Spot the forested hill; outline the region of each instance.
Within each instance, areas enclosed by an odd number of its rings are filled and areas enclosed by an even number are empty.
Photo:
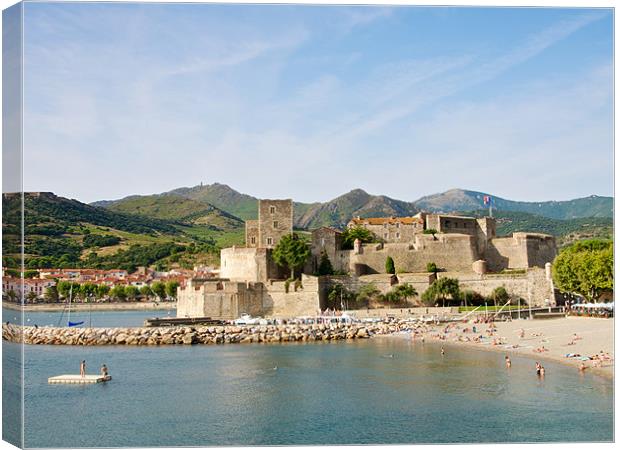
[[[224,224],[203,223],[199,225],[183,220],[166,220],[126,213],[113,211],[57,196],[51,193],[25,193],[24,198],[25,254],[26,263],[29,268],[50,267],[64,267],[123,268],[130,270],[142,265],[160,264],[163,269],[175,264],[188,268],[201,263],[216,263],[219,259],[217,255],[219,246],[243,243],[242,225],[240,219],[230,218],[231,224],[225,221],[230,217],[223,212]],[[3,198],[3,261],[6,266],[15,267],[20,259],[21,195],[5,194]]]

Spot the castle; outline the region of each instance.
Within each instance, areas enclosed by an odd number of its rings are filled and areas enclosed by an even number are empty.
[[[293,232],[293,201],[289,200],[258,200],[258,219],[246,221],[245,246],[221,249],[220,280],[192,280],[179,290],[177,313],[179,317],[204,316],[224,318],[235,318],[244,313],[256,315],[277,316],[312,315],[324,305],[327,291],[333,279],[309,275],[317,272],[321,254],[327,255],[335,271],[349,274],[348,284],[361,285],[366,277],[385,273],[385,263],[388,256],[393,259],[400,278],[415,285],[420,293],[430,285],[427,264],[432,262],[444,272],[459,279],[462,286],[471,286],[483,294],[503,279],[500,272],[519,268],[523,276],[512,275],[503,277],[513,290],[530,302],[542,304],[544,300],[550,298],[552,289],[548,266],[556,256],[557,251],[554,237],[545,234],[518,232],[509,237],[496,237],[496,220],[490,217],[476,218],[452,215],[420,213],[411,217],[366,218],[356,217],[349,222],[348,228],[364,227],[375,236],[377,242],[365,243],[356,240],[352,249],[344,248],[343,232],[327,226],[312,230],[310,241],[311,256],[304,267],[300,288],[294,288],[284,281],[288,274],[273,261],[272,253],[281,238]],[[390,289],[388,283],[382,288]]]

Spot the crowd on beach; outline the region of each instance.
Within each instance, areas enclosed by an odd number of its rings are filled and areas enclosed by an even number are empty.
[[[411,334],[412,340],[420,340],[424,342],[425,338],[435,341],[490,346],[498,349],[530,351],[534,353],[543,355],[551,351],[544,345],[550,342],[548,337],[541,331],[532,331],[528,332],[522,327],[516,330],[516,341],[499,334],[494,318],[482,316],[469,321],[448,323],[437,326],[418,326]],[[580,361],[579,370],[584,371],[591,367],[598,368],[613,365],[613,356],[601,349],[598,353],[587,355],[576,353],[565,353],[563,358],[574,359]],[[562,346],[573,346],[585,338],[575,332]],[[536,374],[543,376],[546,369],[536,362]],[[507,355],[506,363],[509,368],[511,362]],[[442,356],[444,351],[442,346]]]

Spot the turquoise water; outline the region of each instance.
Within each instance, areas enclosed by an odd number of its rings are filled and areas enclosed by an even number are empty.
[[[138,311],[97,311],[89,312],[87,311],[71,312],[71,321],[75,322],[84,321],[84,326],[101,327],[126,327],[143,326],[144,320],[156,317],[162,318],[169,317],[176,317],[176,309],[168,310]],[[66,312],[36,312],[28,311],[24,313],[24,325],[53,326],[67,326],[67,321],[68,317]],[[21,312],[5,308],[2,311],[3,322],[9,321],[13,323],[19,323],[21,320],[20,316]]]
[[[430,443],[489,442],[611,441],[613,437],[613,382],[590,374],[580,375],[574,369],[546,361],[547,376],[542,380],[535,376],[531,359],[514,357],[512,369],[504,368],[503,354],[450,348],[443,358],[435,345],[415,343],[396,337],[346,342],[294,344],[146,347],[90,347],[26,346],[25,443],[27,447],[205,446],[214,445]],[[47,385],[48,376],[78,372],[80,359],[86,359],[89,373],[106,362],[114,379],[109,383],[89,386]],[[5,383],[3,392],[11,398],[10,383]],[[4,344],[15,352],[19,348],[13,344]]]

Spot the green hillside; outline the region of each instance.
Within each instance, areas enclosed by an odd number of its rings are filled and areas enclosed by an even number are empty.
[[[138,266],[179,267],[191,268],[195,264],[213,264],[219,261],[218,251],[221,245],[241,244],[243,240],[241,221],[223,212],[211,215],[217,223],[191,223],[192,214],[168,220],[109,210],[60,197],[50,193],[29,193],[24,196],[24,216],[25,236],[24,249],[25,263],[29,268],[50,267],[61,267],[124,268],[133,272]],[[3,195],[3,264],[10,267],[18,267],[20,259],[20,245],[21,197],[16,195]],[[202,217],[192,217],[199,222]]]
[[[227,185],[218,183],[208,185],[200,185],[189,188],[181,188],[171,191],[165,194],[176,195],[201,202],[205,202],[244,220],[256,219],[258,213],[257,198],[244,194],[239,193]]]
[[[233,215],[205,202],[170,194],[161,194],[163,195],[133,196],[120,200],[108,205],[107,209],[111,211],[129,214],[135,214],[147,217],[170,221],[214,226],[222,230],[232,230],[243,227],[243,221]]]

